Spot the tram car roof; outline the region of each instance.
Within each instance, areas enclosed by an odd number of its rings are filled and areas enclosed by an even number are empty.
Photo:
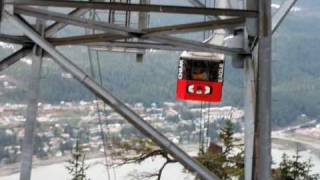
[[[211,61],[219,61],[224,60],[224,54],[218,53],[199,52],[196,52],[184,51],[180,56],[181,59],[189,60],[193,60],[206,61],[206,60]]]

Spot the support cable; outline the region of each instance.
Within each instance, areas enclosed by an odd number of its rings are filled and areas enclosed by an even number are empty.
[[[103,86],[102,72],[101,69],[100,53],[96,50],[95,49],[97,63],[98,69],[98,78],[100,79],[98,79],[101,86]],[[117,175],[114,167],[112,167],[113,176],[114,180],[117,180]],[[106,147],[107,149],[109,142],[109,138],[106,137],[108,136],[104,136],[104,141],[106,144],[105,148]],[[107,104],[103,103],[103,109],[105,113],[106,111],[106,105]],[[113,163],[112,157],[110,157],[109,161],[112,165]],[[106,131],[107,131],[106,134],[109,135],[109,129],[107,126]],[[108,169],[110,169],[110,165],[108,164],[106,164]],[[100,122],[101,127],[104,125]]]
[[[206,150],[206,126],[205,128],[206,120],[206,113],[205,115],[206,107],[206,103],[204,103],[203,106],[203,120],[202,125],[203,123],[202,127],[203,129],[203,133],[202,137],[203,135],[203,140],[202,145],[203,143],[202,147],[203,145],[203,151],[205,154]]]
[[[201,136],[202,132],[202,124],[201,126],[202,118],[202,103],[201,101],[200,110],[199,125],[199,143],[198,141],[199,145],[199,154],[203,153],[202,152],[201,144],[202,140],[202,134]]]
[[[202,102],[201,101],[200,112],[200,119],[199,123],[200,127],[199,136],[199,150],[200,154],[204,154],[205,150],[204,149],[204,144],[205,140],[204,137],[205,139],[204,134],[205,134],[204,129],[204,116],[205,118],[203,111],[204,107],[204,103]]]
[[[210,139],[209,135],[210,127],[210,107],[211,109],[210,104],[210,102],[208,102],[207,107],[207,115],[206,130],[206,139],[207,139],[206,144],[206,148],[207,150],[210,145]]]
[[[101,86],[103,86],[103,80],[102,76],[100,54],[98,50],[95,50],[96,61],[98,73],[98,80]],[[111,167],[112,168],[113,176],[114,180],[117,180],[117,175],[115,169],[115,167]],[[107,148],[110,143],[109,142],[109,138],[106,137],[108,136],[104,136],[104,141],[106,144],[105,148],[106,147]],[[101,19],[96,11],[94,11],[94,20],[99,19],[101,22]],[[105,113],[106,111],[106,105],[107,104],[103,103],[103,109]],[[109,130],[108,125],[106,129],[106,134],[109,135]],[[109,160],[110,164],[113,164],[113,160],[111,156]],[[110,165],[108,164],[106,164],[108,169],[108,171],[110,171]],[[101,124],[100,122],[101,126],[103,126],[102,123]]]
[[[96,106],[96,111],[98,115],[98,119],[100,134],[102,141],[103,147],[103,151],[105,159],[106,166],[108,178],[108,180],[111,180],[111,177],[109,169],[108,160],[107,150],[106,145],[107,147],[106,143],[106,139],[103,127],[102,119],[101,114],[101,109],[99,105],[98,99],[95,95],[96,104],[95,102]],[[92,60],[90,60],[90,67],[91,65],[90,69],[93,69],[92,62],[91,64]],[[91,54],[90,50],[88,46],[88,54]],[[90,74],[92,75],[95,73],[93,72]],[[89,56],[90,58],[90,55]]]
[[[108,163],[108,157],[106,143],[106,139],[104,131],[102,122],[100,106],[99,105],[98,98],[99,97],[95,96],[96,103],[96,109],[98,116],[98,120],[100,132],[100,135],[102,140],[104,159],[105,157],[105,164],[107,172],[107,179],[110,180],[111,180],[110,169]],[[87,45],[88,59],[89,57],[90,71],[91,75],[93,79],[96,79],[96,77],[93,65],[93,57],[91,49]],[[88,15],[92,18],[95,18],[95,12],[90,11],[90,15]],[[86,35],[88,32],[88,30],[86,30]],[[100,76],[100,83],[102,78]]]
[[[98,80],[101,86],[103,86],[103,81],[101,67],[101,60],[99,50],[95,50],[96,61],[98,68]],[[109,172],[110,170],[110,168],[112,168],[113,178],[115,180],[117,180],[117,174],[114,167],[110,167],[107,163],[106,165]],[[94,11],[94,20],[102,21],[102,19],[96,11]],[[104,143],[105,141],[108,146],[109,143],[110,145],[109,140],[105,135]],[[113,164],[113,160],[111,156],[109,160],[110,164]],[[106,105],[107,104],[103,103],[103,108],[105,112],[106,110]],[[109,129],[107,126],[106,131],[107,131],[106,134],[109,135]],[[109,23],[110,21],[110,16],[111,14],[109,12]],[[115,0],[110,0],[110,2],[113,1]],[[105,147],[107,147],[106,145]]]
[[[207,38],[207,34],[206,31],[203,31],[203,40],[204,42]],[[208,21],[207,20],[207,16],[204,15],[203,18],[204,18],[204,22]],[[206,8],[207,6],[207,0],[204,0],[204,4]]]

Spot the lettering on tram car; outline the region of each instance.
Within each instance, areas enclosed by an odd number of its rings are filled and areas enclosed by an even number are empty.
[[[183,70],[184,66],[183,68],[184,64],[184,60],[182,59],[179,60],[178,74],[178,78],[179,80],[183,79]]]
[[[218,82],[223,82],[224,68],[224,64],[222,61],[219,65],[218,76]]]

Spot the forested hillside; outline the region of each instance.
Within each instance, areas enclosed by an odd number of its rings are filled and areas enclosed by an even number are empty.
[[[320,100],[319,96],[320,80],[320,63],[318,59],[320,47],[320,38],[318,35],[320,28],[320,1],[312,0],[303,0],[298,3],[299,11],[291,13],[278,31],[274,35],[273,44],[273,119],[276,125],[286,125],[295,120],[298,115],[303,113],[313,117],[318,117],[320,110]],[[108,89],[112,91],[115,95],[128,102],[135,102],[139,101],[149,104],[152,102],[175,101],[175,85],[177,69],[177,60],[179,56],[180,52],[170,52],[152,51],[147,54],[143,64],[135,63],[135,55],[128,55],[104,52],[99,52],[104,85]],[[41,102],[57,103],[61,101],[74,101],[91,99],[92,95],[84,88],[79,85],[75,80],[63,78],[61,69],[49,60],[44,61],[43,78],[41,84]],[[233,69],[228,60],[225,74],[224,99],[223,105],[243,106],[243,74],[242,70]],[[83,47],[71,48],[66,47],[61,50],[76,63],[80,65],[89,72],[89,64],[88,60],[87,49]],[[26,83],[30,70],[30,66],[23,62],[19,62],[17,66],[8,69],[4,74],[8,74]],[[1,102],[25,102],[25,91],[20,90],[9,91],[0,97]],[[160,19],[156,22],[152,22],[163,24],[171,22],[169,18]],[[10,52],[3,49],[1,52],[1,58]],[[74,33],[67,28],[64,34]],[[181,17],[181,22],[189,20]],[[93,67],[98,68],[95,62]],[[92,58],[96,62],[96,57]],[[194,37],[202,35],[198,34]]]

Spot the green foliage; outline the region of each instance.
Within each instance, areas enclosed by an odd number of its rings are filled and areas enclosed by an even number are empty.
[[[198,160],[205,166],[210,170],[220,177],[221,179],[226,180],[230,180],[234,178],[242,179],[244,175],[244,152],[241,145],[236,145],[236,139],[233,137],[234,133],[233,125],[231,121],[227,119],[225,126],[221,130],[219,136],[220,140],[223,145],[222,152],[213,151],[209,149],[204,153],[199,155]]]
[[[223,153],[226,157],[229,153],[230,154],[234,147],[234,141],[235,141],[233,137],[234,132],[233,129],[233,123],[229,120],[227,120],[224,128],[222,128],[220,133],[219,136],[219,137],[222,142],[224,146],[224,150]]]
[[[75,148],[74,149],[72,153],[72,159],[68,161],[68,166],[66,166],[66,168],[71,176],[72,176],[72,179],[70,180],[88,180],[86,172],[88,169],[90,167],[85,164],[85,155],[80,146],[79,140],[77,139]]]
[[[279,180],[316,180],[320,179],[320,178],[319,174],[311,174],[311,168],[314,166],[311,164],[311,160],[307,161],[302,161],[298,150],[297,150],[295,155],[293,155],[291,159],[287,156],[289,155],[283,154],[282,160],[280,164],[278,169],[276,169],[274,175],[274,179]]]

